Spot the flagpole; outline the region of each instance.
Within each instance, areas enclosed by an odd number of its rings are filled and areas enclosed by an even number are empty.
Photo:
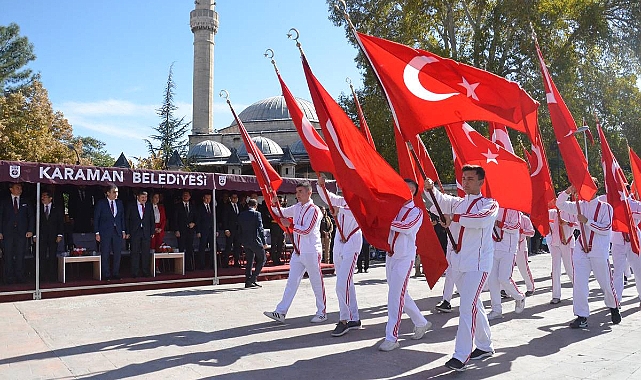
[[[338,215],[336,212],[336,216],[334,219],[337,228],[341,238],[341,242],[343,243],[347,242],[342,228],[338,220]],[[322,189],[325,197],[332,213],[334,212],[334,206],[333,206],[327,190],[325,185],[324,183],[320,186]],[[320,178],[321,174],[318,172],[316,172],[317,177]]]

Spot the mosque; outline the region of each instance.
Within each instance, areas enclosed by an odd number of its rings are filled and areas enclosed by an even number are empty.
[[[187,160],[201,171],[234,174],[254,174],[236,122],[218,131],[213,130],[213,81],[214,39],[219,24],[214,0],[197,0],[190,14],[190,25],[194,38],[193,105],[192,130],[189,136],[189,151]],[[309,163],[309,158],[290,116],[283,96],[274,96],[254,103],[237,114],[255,143],[275,169],[284,177],[316,177]],[[315,128],[320,131],[320,126],[314,106],[311,102],[298,98],[297,102],[305,115]]]

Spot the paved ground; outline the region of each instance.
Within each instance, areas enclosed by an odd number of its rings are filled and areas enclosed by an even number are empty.
[[[563,303],[550,306],[549,254],[530,257],[538,289],[533,297],[528,298],[525,313],[514,316],[512,300],[504,302],[504,319],[491,322],[496,356],[472,365],[464,373],[454,373],[442,366],[453,351],[458,315],[458,299],[454,298],[455,313],[439,314],[432,311],[441,296],[442,280],[434,290],[429,290],[424,279],[411,279],[409,290],[428,319],[435,325],[421,341],[410,340],[413,325],[405,316],[401,328],[400,349],[386,354],[375,349],[383,337],[386,318],[386,287],[383,264],[378,264],[367,273],[354,275],[364,328],[338,338],[331,337],[330,333],[338,317],[336,297],[334,293],[335,277],[325,278],[330,322],[318,325],[309,323],[314,303],[309,281],[303,281],[284,326],[262,316],[263,310],[272,310],[281,297],[285,280],[264,282],[262,289],[246,290],[237,284],[183,289],[159,290],[0,304],[0,379],[121,379],[125,378],[174,379],[362,379],[415,379],[438,378],[469,379],[501,378],[520,379],[641,379],[641,315],[634,285],[626,286],[622,308],[623,322],[614,327],[596,284],[592,282],[590,327],[585,330],[570,330],[566,324],[572,320],[571,291],[564,276]]]

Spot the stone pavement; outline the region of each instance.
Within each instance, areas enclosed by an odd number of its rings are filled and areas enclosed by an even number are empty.
[[[424,279],[411,279],[409,290],[426,316],[434,325],[421,341],[411,340],[412,322],[405,316],[401,325],[400,348],[387,354],[376,350],[384,335],[387,290],[383,263],[378,263],[366,274],[356,274],[358,300],[364,327],[337,338],[329,336],[338,317],[334,277],[325,277],[329,322],[322,324],[308,323],[314,311],[314,299],[308,280],[303,280],[284,326],[262,316],[264,310],[272,310],[281,298],[285,280],[263,282],[261,289],[244,289],[241,284],[109,294],[0,304],[0,379],[222,379],[429,379],[433,378],[472,379],[641,379],[641,314],[633,282],[625,288],[622,306],[623,322],[613,327],[595,281],[591,283],[590,305],[593,312],[587,330],[572,330],[566,326],[573,319],[569,281],[564,275],[563,301],[558,305],[550,305],[550,255],[543,254],[530,257],[537,288],[535,295],[527,299],[526,310],[518,316],[513,313],[514,301],[504,301],[504,319],[491,322],[496,355],[469,366],[466,372],[454,373],[443,366],[453,351],[458,318],[458,298],[453,299],[454,313],[438,314],[432,310],[440,300],[442,281],[430,291]],[[482,299],[490,299],[486,291]]]

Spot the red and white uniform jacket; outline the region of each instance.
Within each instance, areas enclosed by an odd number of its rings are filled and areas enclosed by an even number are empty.
[[[578,226],[578,222],[575,215],[572,215],[565,211],[558,212],[557,209],[548,209],[550,230],[548,244],[555,246],[567,245],[571,248],[575,248],[576,241],[574,236],[574,232]],[[562,225],[560,223],[559,218],[566,223]]]
[[[632,198],[628,198],[628,202],[630,207],[635,224],[635,230],[638,236],[639,234],[639,230],[638,225],[641,218],[641,202],[638,201]],[[612,231],[611,242],[614,245],[619,245],[630,244],[630,239],[628,234],[622,232]]]
[[[520,212],[516,210],[499,207],[497,217],[498,225],[497,223],[493,229],[494,250],[516,254],[518,247],[520,228],[521,230],[520,217]]]
[[[299,202],[291,206],[285,208],[281,208],[284,218],[292,218],[293,222],[293,236],[296,248],[300,254],[318,253],[322,251],[320,232],[321,217],[322,213],[319,207],[314,204],[311,198],[307,203],[303,204]],[[275,215],[280,216],[279,208],[272,206]]]
[[[423,211],[415,205],[413,201],[410,201],[401,207],[397,215],[391,224],[390,233],[388,238],[388,242],[391,248],[391,254],[395,259],[411,257],[413,259],[416,254],[416,235],[422,224],[423,218]]]
[[[527,251],[527,237],[531,237],[535,235],[535,230],[530,218],[526,215],[520,212],[520,226],[521,224],[520,233],[518,251],[520,252]]]
[[[583,224],[583,230],[586,237],[579,237],[579,244],[575,249],[586,253],[591,257],[602,257],[607,258],[609,253],[613,211],[611,205],[596,198],[590,201],[579,201],[580,213],[588,219],[587,223]],[[576,202],[569,201],[569,195],[563,191],[558,197],[556,203],[557,208],[560,210],[576,216],[578,213]],[[582,246],[583,241],[587,241],[587,247]]]
[[[351,237],[361,233],[360,227],[348,205],[344,198],[329,191],[326,192],[331,201],[332,206],[338,209],[336,218],[340,227],[340,231],[337,230],[336,239],[344,239],[345,241],[349,241]],[[318,184],[317,186],[318,194],[323,202],[329,205],[330,204],[325,196],[325,192]]]
[[[458,247],[458,253],[449,241],[448,245],[447,254],[448,263],[453,270],[463,272],[478,271],[491,272],[493,262],[494,242],[492,236],[493,227],[498,214],[499,204],[493,199],[484,197],[480,194],[476,195],[467,195],[463,198],[440,193],[437,189],[433,189],[437,201],[443,213],[452,215],[452,222],[449,228]]]

